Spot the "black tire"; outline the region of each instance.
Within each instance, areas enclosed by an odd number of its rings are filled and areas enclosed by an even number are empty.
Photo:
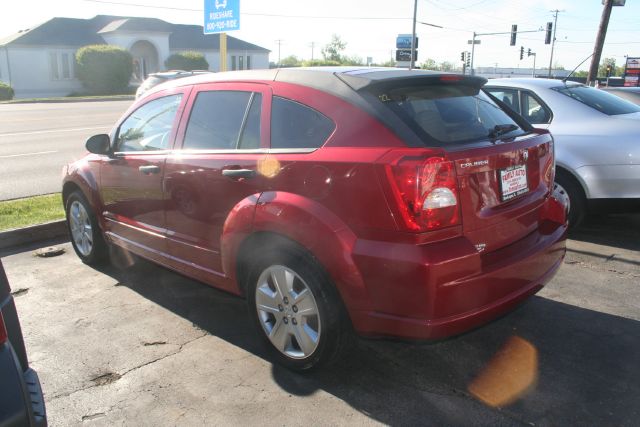
[[[67,226],[72,245],[74,250],[83,263],[90,265],[100,265],[108,262],[108,247],[98,223],[97,219],[90,205],[83,194],[79,191],[75,191],[70,194],[65,203],[66,221]],[[87,219],[91,227],[90,235],[91,239],[91,245],[90,250],[83,246],[82,241],[75,238],[72,223],[72,210],[78,207],[76,203],[83,207],[87,215]]]
[[[306,251],[293,243],[260,248],[260,253],[251,264],[246,286],[249,312],[260,338],[272,360],[289,369],[297,371],[309,371],[338,360],[348,349],[352,332],[350,323],[337,291],[324,270],[315,259]],[[312,293],[320,317],[312,319],[320,332],[315,349],[307,355],[295,357],[286,354],[275,346],[268,337],[256,304],[256,293],[261,275],[268,272],[270,268],[284,267],[294,272]],[[289,332],[289,347],[295,349],[296,339],[293,332]],[[307,320],[300,319],[298,325],[308,326]],[[294,328],[292,319],[289,324],[279,326]],[[288,315],[283,311],[281,323]],[[277,321],[274,316],[274,329]],[[298,345],[299,350],[303,347]]]
[[[574,229],[580,224],[584,217],[586,212],[586,202],[584,194],[582,190],[575,180],[563,173],[557,173],[555,180],[556,186],[555,190],[569,198],[569,211],[568,213],[569,229]]]

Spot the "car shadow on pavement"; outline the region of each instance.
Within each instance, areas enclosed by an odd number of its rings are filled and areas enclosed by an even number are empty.
[[[640,213],[635,214],[588,215],[584,220],[576,229],[571,231],[569,235],[569,239],[615,247],[617,248],[640,251]]]
[[[306,374],[294,373],[275,365],[271,368],[273,379],[287,393],[297,396],[308,396],[321,390],[331,394],[372,419],[390,425],[458,425],[462,424],[499,425],[527,424],[544,425],[630,425],[640,417],[640,322],[557,302],[537,296],[514,312],[486,326],[461,336],[434,344],[418,344],[357,339],[349,357],[328,368]],[[190,321],[195,326],[259,357],[266,359],[251,325],[244,300],[191,280],[142,260],[137,260],[133,266],[123,269],[106,266],[102,271],[145,298]],[[479,376],[490,377],[488,382],[501,393],[522,370],[532,370],[534,380],[529,387],[498,407],[483,403],[470,392],[470,386]],[[514,337],[526,343],[532,354],[527,366],[518,365],[523,359],[514,358],[516,364],[492,371],[487,367]]]

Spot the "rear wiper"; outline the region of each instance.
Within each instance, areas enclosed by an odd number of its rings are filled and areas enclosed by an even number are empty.
[[[492,130],[490,130],[487,136],[492,139],[495,139],[502,135],[518,129],[518,126],[517,126],[513,124],[504,124],[500,125],[496,125]]]

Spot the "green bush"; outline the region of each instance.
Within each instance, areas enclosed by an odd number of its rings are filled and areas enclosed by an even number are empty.
[[[0,82],[0,100],[9,100],[13,99],[14,95],[14,91],[13,91],[12,87],[4,83]]]
[[[91,45],[83,47],[77,51],[76,55],[77,69],[77,75],[88,92],[95,95],[118,94],[126,92],[133,72],[133,62],[131,54],[127,51],[116,46],[108,45]]]
[[[187,71],[198,70],[209,70],[209,65],[202,53],[194,51],[185,51],[173,54],[165,61],[165,66],[170,70],[183,70]]]

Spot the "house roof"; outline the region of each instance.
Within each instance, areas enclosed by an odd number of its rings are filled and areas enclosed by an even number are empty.
[[[169,33],[169,49],[174,50],[178,49],[211,50],[219,49],[219,34],[204,35],[202,26],[192,25],[173,24],[155,18],[128,17],[104,15],[98,15],[90,19],[60,18],[53,18],[31,29],[22,31],[4,38],[0,40],[0,46],[62,46],[77,47],[95,44],[105,44],[102,34],[120,31],[127,32],[156,32]],[[227,49],[232,50],[240,50],[270,52],[269,50],[227,35]]]

